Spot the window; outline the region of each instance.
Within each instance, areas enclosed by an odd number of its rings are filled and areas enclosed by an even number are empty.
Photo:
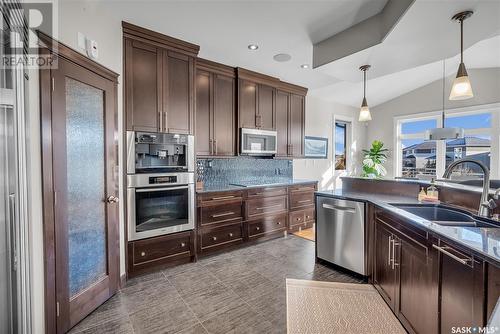
[[[412,178],[421,178],[436,176],[436,142],[425,141],[425,132],[428,128],[436,128],[439,120],[435,117],[427,119],[409,120],[401,120],[399,124],[398,145],[400,147],[401,163],[400,176]]]
[[[419,118],[414,117],[396,118],[396,140],[397,154],[396,158],[397,166],[397,176],[416,178],[426,178],[443,175],[444,171],[452,162],[466,157],[483,162],[492,172],[493,177],[500,177],[494,165],[498,166],[498,152],[491,150],[493,137],[498,141],[500,129],[500,124],[495,126],[494,120],[498,120],[498,109],[486,111],[448,111],[443,124],[447,127],[460,127],[465,129],[465,138],[443,141],[425,141],[425,130],[441,126],[442,121],[440,113],[432,113]],[[480,168],[474,164],[459,165],[452,173],[452,178],[459,179],[482,178],[483,174]]]
[[[346,170],[347,163],[346,159],[347,153],[347,123],[337,122],[335,124],[335,170]]]

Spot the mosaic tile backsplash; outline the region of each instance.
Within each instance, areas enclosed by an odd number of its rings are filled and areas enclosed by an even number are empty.
[[[206,187],[226,185],[237,183],[279,183],[291,181],[293,177],[293,164],[292,160],[283,160],[265,159],[242,157],[227,159],[197,159],[197,166],[198,181],[203,181]]]

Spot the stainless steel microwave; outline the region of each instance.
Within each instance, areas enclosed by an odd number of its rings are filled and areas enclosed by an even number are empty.
[[[262,130],[256,129],[241,128],[240,131],[240,154],[247,155],[254,155],[258,156],[269,155],[275,155],[277,152],[277,131]]]

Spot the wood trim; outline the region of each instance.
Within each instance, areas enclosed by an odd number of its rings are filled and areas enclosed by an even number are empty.
[[[122,21],[123,36],[133,39],[141,41],[145,41],[164,48],[177,51],[187,55],[196,57],[199,52],[200,47],[198,45],[194,44],[172,37],[162,34],[158,32],[141,27],[124,21]]]
[[[47,49],[53,54],[64,57],[68,60],[93,72],[113,82],[118,83],[118,74],[104,66],[90,59],[68,46],[56,40],[40,31],[36,31],[41,45],[41,49]],[[48,52],[46,55],[49,56]]]
[[[200,58],[196,58],[196,69],[207,71],[209,72],[227,76],[232,78],[236,78],[236,73],[235,68],[219,63],[212,61]]]
[[[281,81],[280,81],[276,88],[283,91],[303,96],[307,96],[308,88],[293,84]]]
[[[278,78],[252,71],[239,67],[237,67],[236,70],[237,75],[239,79],[248,80],[253,82],[256,83],[262,84],[274,87],[277,85],[279,85],[280,81]]]

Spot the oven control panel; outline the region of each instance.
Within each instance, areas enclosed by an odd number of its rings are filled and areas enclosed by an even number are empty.
[[[149,177],[149,184],[162,184],[177,183],[177,176],[156,176],[152,177]]]

